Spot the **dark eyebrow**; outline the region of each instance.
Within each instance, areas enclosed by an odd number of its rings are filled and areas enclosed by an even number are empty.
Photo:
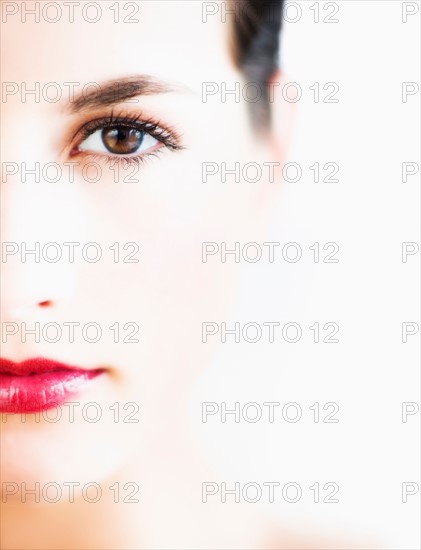
[[[164,82],[147,75],[134,76],[111,80],[101,83],[89,83],[85,85],[83,91],[75,95],[65,108],[71,114],[102,107],[111,106],[134,98],[140,95],[150,95],[163,94],[171,92],[180,91],[181,87]]]

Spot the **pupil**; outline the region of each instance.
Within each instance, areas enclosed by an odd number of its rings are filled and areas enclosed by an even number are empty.
[[[144,137],[144,133],[134,128],[120,127],[113,127],[111,128],[104,128],[102,131],[102,141],[109,152],[116,154],[130,154],[137,151],[142,143]]]

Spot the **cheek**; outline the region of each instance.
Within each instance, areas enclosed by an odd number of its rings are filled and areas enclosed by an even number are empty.
[[[183,159],[169,167],[155,163],[142,172],[142,180],[135,184],[108,184],[103,181],[97,189],[89,189],[84,199],[86,207],[83,240],[99,241],[104,251],[104,259],[96,264],[82,264],[78,269],[75,299],[72,307],[75,318],[94,319],[103,326],[110,326],[117,322],[122,326],[126,323],[139,324],[139,344],[115,345],[108,332],[109,340],[103,340],[100,352],[104,360],[116,366],[123,380],[122,391],[130,391],[130,399],[144,399],[146,390],[150,391],[162,378],[183,380],[185,385],[206,363],[211,352],[211,344],[204,346],[202,342],[202,323],[209,321],[219,322],[226,318],[229,301],[232,295],[235,266],[204,258],[204,247],[209,243],[230,242],[230,236],[239,225],[241,207],[235,193],[229,186],[204,185],[200,178],[201,169],[193,171],[193,159]],[[113,260],[118,245],[120,254],[118,264]]]

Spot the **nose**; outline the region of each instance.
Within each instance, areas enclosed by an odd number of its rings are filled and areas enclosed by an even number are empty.
[[[22,319],[35,316],[35,312],[55,310],[74,297],[74,264],[67,262],[63,243],[75,241],[72,229],[73,222],[64,210],[63,199],[64,191],[50,188],[46,183],[24,185],[19,181],[12,181],[2,185],[1,208],[1,239],[1,319]],[[72,201],[67,196],[67,205]]]
[[[41,319],[49,320],[59,315],[63,316],[63,309],[74,299],[75,281],[74,264],[67,262],[64,253],[58,262],[53,259],[58,247],[63,252],[63,243],[75,241],[75,217],[81,203],[77,188],[68,181],[51,182],[42,178],[42,167],[52,163],[61,165],[57,153],[50,144],[52,132],[48,132],[48,118],[42,117],[32,116],[22,105],[21,112],[6,105],[1,107],[2,115],[1,131],[2,163],[15,168],[5,177],[2,173],[0,211],[1,253],[0,264],[1,322],[35,322]]]

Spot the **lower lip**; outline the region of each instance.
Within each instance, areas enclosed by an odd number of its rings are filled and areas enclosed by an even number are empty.
[[[103,370],[86,371],[82,370],[59,370],[28,375],[0,374],[0,412],[7,413],[33,413],[61,406],[72,397],[81,392],[97,377],[102,374]]]

